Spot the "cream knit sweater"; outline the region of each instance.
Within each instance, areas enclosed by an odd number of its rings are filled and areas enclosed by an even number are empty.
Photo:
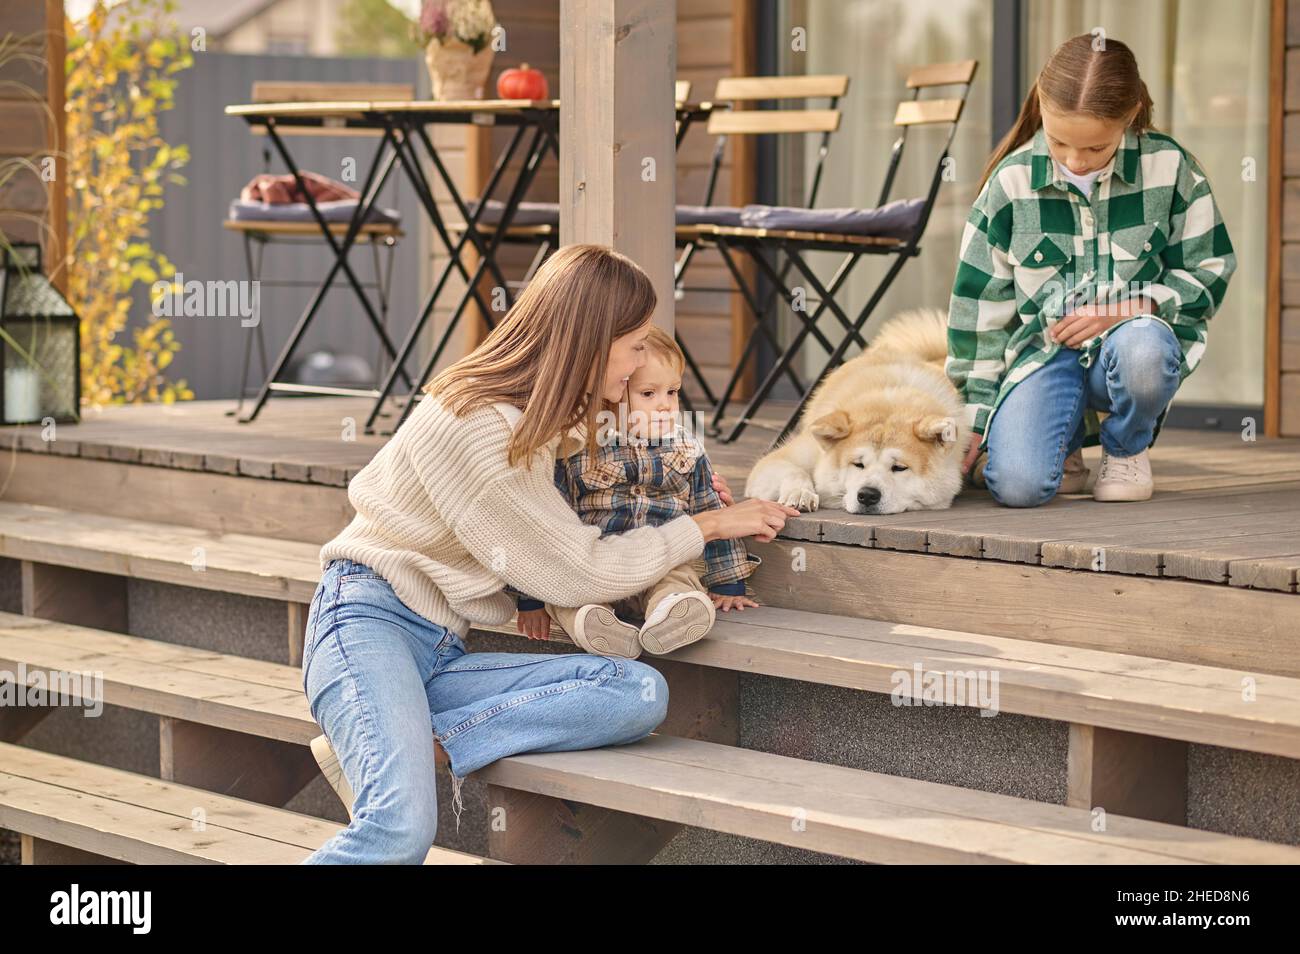
[[[689,516],[601,538],[600,528],[582,523],[553,483],[554,455],[560,436],[536,452],[531,468],[507,466],[507,443],[521,412],[511,404],[484,405],[457,418],[432,397],[420,402],[407,421],[349,483],[348,496],[357,514],[348,526],[320,550],[322,570],[333,558],[347,558],[369,566],[386,579],[402,602],[425,618],[464,636],[472,624],[505,624],[515,613],[515,601],[504,592],[505,583],[554,605],[574,607],[623,599],[654,585],[676,566],[702,556],[705,542],[697,523]]]

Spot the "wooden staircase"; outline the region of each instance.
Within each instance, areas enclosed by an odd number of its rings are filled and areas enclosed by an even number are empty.
[[[784,538],[766,546],[758,590],[767,607],[721,617],[710,638],[653,663],[665,673],[671,692],[669,717],[655,736],[634,745],[583,752],[518,755],[480,770],[490,803],[512,818],[506,831],[488,831],[488,855],[510,862],[647,862],[685,825],[871,862],[1297,863],[1300,848],[1186,828],[1187,746],[1191,743],[1300,759],[1300,674],[1277,630],[1295,620],[1289,603],[1250,612],[1214,603],[1229,588],[1151,579],[1138,582],[1215,591],[1176,613],[1177,599],[1106,579],[1108,598],[1093,589],[1096,573],[874,550],[832,538],[824,522],[802,517]],[[252,862],[301,859],[339,826],[281,808],[319,774],[305,744],[318,733],[301,685],[302,628],[319,573],[316,543],[0,501],[0,556],[21,561],[23,614],[0,614],[0,671],[7,679],[100,673],[102,702],[159,717],[161,781],[17,745],[51,709],[0,707],[0,826],[22,831],[29,862],[92,855],[126,861]],[[1063,805],[738,748],[738,680],[748,673],[918,701],[929,676],[973,689],[959,704],[1068,724],[1068,793]],[[273,600],[284,606],[282,664],[124,634],[130,578]],[[190,826],[197,806],[221,838],[199,838]],[[435,847],[429,863],[463,863],[481,859]],[[1103,608],[1126,610],[1130,625],[1105,626]],[[1295,596],[1240,589],[1237,598]],[[1198,634],[1221,624],[1214,643]],[[1273,652],[1255,655],[1269,636]]]

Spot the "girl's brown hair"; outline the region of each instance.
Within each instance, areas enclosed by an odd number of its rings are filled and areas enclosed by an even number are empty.
[[[600,245],[576,244],[563,247],[542,265],[510,310],[479,347],[441,372],[423,389],[429,398],[437,398],[457,416],[483,405],[504,400],[524,410],[509,442],[508,461],[511,466],[530,459],[539,448],[581,422],[589,451],[595,447],[598,414],[605,406],[602,393],[612,341],[645,326],[658,300],[646,273],[627,256]]]
[[[1066,40],[1052,53],[1026,96],[1015,124],[999,143],[985,167],[979,185],[981,191],[997,165],[1010,153],[1032,139],[1042,123],[1040,99],[1054,112],[1067,113],[1081,112],[1105,120],[1121,120],[1137,107],[1129,127],[1140,134],[1152,128],[1152,101],[1145,83],[1140,76],[1137,61],[1129,47],[1121,41],[1106,37],[1100,40],[1092,34],[1082,34]]]

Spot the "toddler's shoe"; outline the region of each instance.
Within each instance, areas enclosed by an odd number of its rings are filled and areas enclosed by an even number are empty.
[[[572,639],[580,648],[592,654],[625,658],[635,658],[641,654],[642,648],[637,627],[623,621],[608,607],[600,604],[589,604],[580,608],[576,614]]]
[[[666,654],[700,639],[710,631],[716,617],[714,604],[707,594],[699,591],[667,594],[647,616],[639,634],[640,644],[648,652],[658,655]]]
[[[1084,492],[1090,471],[1084,463],[1081,449],[1073,452],[1065,458],[1062,478],[1057,492],[1061,494],[1079,494]]]
[[[1093,494],[1095,500],[1109,502],[1126,502],[1147,500],[1153,495],[1153,481],[1148,452],[1144,450],[1134,457],[1119,457],[1103,452],[1102,462]]]
[[[326,735],[322,734],[311,741],[310,749],[328,783],[335,790],[351,818],[354,795],[333,749]]]

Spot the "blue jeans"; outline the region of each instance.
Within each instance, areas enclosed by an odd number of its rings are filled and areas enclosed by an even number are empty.
[[[1101,425],[1100,442],[1107,453],[1120,457],[1136,456],[1151,445],[1157,420],[1173,398],[1180,383],[1181,346],[1170,328],[1158,319],[1138,317],[1118,326],[1105,338],[1090,369],[1079,365],[1080,350],[1064,347],[1011,390],[993,414],[987,434],[987,459],[983,478],[993,497],[1001,504],[1014,507],[1034,507],[1050,501],[1060,485],[1065,457],[1081,447],[1085,436],[1084,415],[1087,408],[1110,413]]]
[[[352,820],[303,863],[421,863],[435,839],[437,819],[434,737],[449,755],[457,811],[460,782],[466,775],[505,756],[526,752],[575,750],[633,742],[650,734],[666,717],[668,687],[659,671],[636,661],[581,654],[467,653],[463,641],[454,632],[427,620],[403,604],[386,581],[368,566],[348,560],[334,560],[326,567],[309,611],[303,657],[303,683],[312,715],[330,741],[355,795]]]

